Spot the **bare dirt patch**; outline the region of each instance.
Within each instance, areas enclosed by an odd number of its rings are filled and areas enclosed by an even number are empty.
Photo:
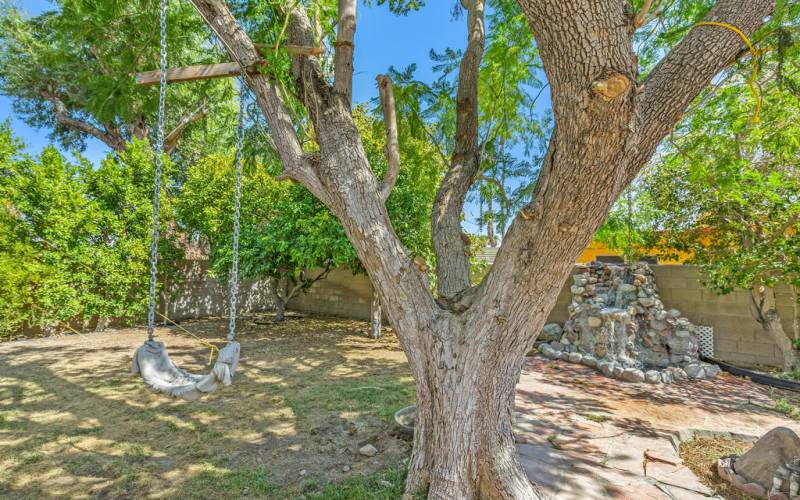
[[[396,498],[402,490],[402,462],[408,456],[409,444],[394,435],[391,412],[414,401],[413,383],[403,353],[391,331],[376,342],[363,335],[364,323],[337,319],[293,319],[276,326],[261,318],[249,317],[241,320],[242,362],[234,384],[195,404],[173,400],[152,392],[130,373],[131,353],[145,340],[142,328],[76,336],[47,338],[0,344],[0,494],[16,498],[72,497],[237,498],[245,494],[256,497],[365,498]],[[178,365],[195,373],[207,370],[208,350],[196,341],[167,328],[157,330]],[[181,325],[204,339],[224,339],[226,319],[185,322]],[[369,442],[380,451],[374,458],[362,457],[357,450]]]

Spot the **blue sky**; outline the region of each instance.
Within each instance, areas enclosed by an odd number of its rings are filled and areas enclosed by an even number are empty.
[[[368,8],[359,3],[357,22],[354,82],[354,98],[357,102],[368,101],[377,95],[375,75],[386,72],[391,65],[401,69],[413,63],[417,64],[416,78],[425,81],[432,81],[434,76],[429,55],[431,48],[441,52],[446,47],[461,49],[466,45],[466,28],[464,19],[452,21],[450,11],[454,0],[430,0],[421,10],[405,16],[392,15],[386,6]],[[15,117],[10,99],[0,94],[0,122],[10,118],[13,131],[27,143],[29,153],[36,153],[49,144],[48,131],[33,129]],[[95,163],[108,154],[108,148],[99,141],[89,138],[84,155]],[[15,0],[28,14],[35,15],[54,7],[48,0]],[[468,230],[476,231],[478,227],[470,221],[475,217],[476,208],[468,205],[466,209],[468,213],[466,226]]]

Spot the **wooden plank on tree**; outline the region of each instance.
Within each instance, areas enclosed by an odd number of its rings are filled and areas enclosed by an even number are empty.
[[[167,83],[174,83],[237,76],[242,72],[237,62],[228,62],[218,64],[198,65],[176,68],[167,70]],[[280,45],[277,49],[286,51],[292,54],[318,57],[324,53],[324,47],[310,47],[294,45]],[[155,70],[135,74],[136,83],[143,86],[152,86],[160,83],[160,70]],[[257,43],[253,45],[261,54],[275,50],[275,45]]]
[[[239,64],[235,62],[229,62],[217,64],[199,65],[170,69],[167,70],[167,81],[170,83],[184,82],[236,76],[241,74],[241,68]],[[148,86],[160,84],[160,70],[155,70],[136,74],[136,83],[143,86]]]

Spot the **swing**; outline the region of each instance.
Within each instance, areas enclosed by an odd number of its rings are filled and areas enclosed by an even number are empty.
[[[230,315],[226,345],[220,349],[213,367],[209,373],[202,375],[190,373],[176,366],[169,356],[164,343],[154,340],[154,327],[155,319],[159,225],[160,189],[164,143],[165,102],[167,82],[166,19],[167,0],[160,0],[160,83],[157,132],[155,150],[156,156],[153,209],[148,312],[147,319],[147,341],[133,353],[132,374],[141,376],[146,385],[159,392],[189,401],[195,401],[205,394],[213,392],[220,386],[230,386],[240,358],[240,345],[236,340],[236,324],[240,219],[240,210],[245,94],[244,89],[240,87],[235,174],[234,215],[232,254],[232,265],[230,275]]]

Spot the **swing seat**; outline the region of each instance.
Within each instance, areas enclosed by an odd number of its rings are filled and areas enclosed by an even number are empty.
[[[187,401],[195,401],[205,394],[213,392],[221,385],[230,386],[240,358],[240,343],[231,340],[220,350],[214,365],[210,372],[204,375],[193,374],[177,367],[170,358],[163,343],[156,341],[147,341],[135,351],[131,370],[134,375],[140,374],[147,385],[153,389],[174,397],[181,398]]]

